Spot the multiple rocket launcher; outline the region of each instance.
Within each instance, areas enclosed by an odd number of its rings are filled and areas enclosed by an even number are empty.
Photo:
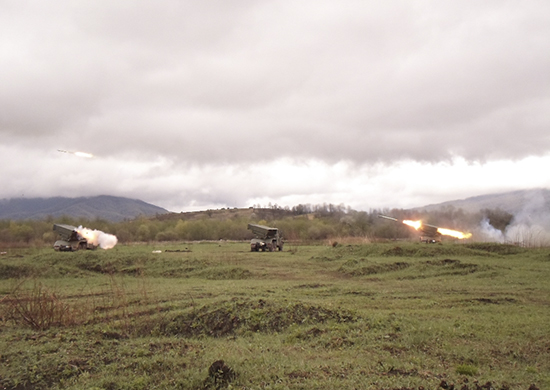
[[[75,251],[81,249],[96,249],[98,246],[103,249],[111,249],[117,244],[118,240],[116,236],[97,230],[92,230],[81,226],[77,227],[65,224],[54,224],[53,229],[61,238],[55,242],[54,247],[55,251]]]
[[[402,223],[406,225],[410,226],[414,228],[422,234],[420,238],[422,242],[429,242],[433,243],[441,241],[441,235],[447,235],[456,238],[461,239],[465,239],[470,238],[472,234],[439,227],[429,224],[425,224],[420,221],[403,220]],[[395,218],[380,214],[379,213],[379,218],[387,219],[395,222],[399,222],[399,220]]]
[[[115,246],[118,240],[116,236],[96,230],[92,230],[85,228],[62,224],[54,224],[53,227],[54,232],[58,233],[61,239],[55,242],[54,247],[55,251],[74,251],[80,249],[94,249],[98,246],[104,249],[109,249]],[[273,228],[261,225],[248,224],[248,229],[253,231],[256,237],[251,240],[251,251],[266,250],[273,251],[277,249],[283,251],[283,241],[277,228]],[[415,228],[418,231],[422,233],[420,240],[429,243],[441,242],[441,235],[448,235],[460,239],[466,239],[471,237],[471,233],[466,233],[438,227],[430,224],[425,224],[420,221],[403,220],[402,223]],[[399,223],[398,219],[384,215],[379,214],[379,218],[390,220]]]
[[[424,242],[441,242],[441,235],[446,235],[461,239],[471,238],[472,234],[438,227],[433,225],[421,223],[422,221],[417,221],[403,220],[402,223],[412,227],[422,233],[420,239]],[[58,149],[59,152],[75,155],[79,157],[91,158],[94,156],[90,153],[70,151]],[[257,229],[272,229],[266,227],[257,225],[257,227],[253,226],[256,230],[252,229],[257,236],[259,233],[263,234],[264,232],[258,232]],[[399,222],[399,220],[395,218],[380,214],[379,217],[385,219],[390,220],[395,222]],[[251,230],[251,224],[247,227]],[[279,249],[282,250],[282,242]]]
[[[472,234],[439,227],[429,224],[425,224],[420,221],[403,220],[402,223],[412,227],[422,233],[420,239],[424,242],[431,242],[433,243],[441,241],[441,236],[446,235],[461,239],[471,238]],[[59,152],[75,155],[79,157],[92,158],[93,154],[82,152],[77,152],[58,149]],[[264,231],[260,231],[257,229],[278,230],[258,225],[249,225],[248,228],[253,230],[256,235],[263,235]],[[61,225],[53,225],[56,232],[56,226],[57,226],[57,232],[63,236],[62,228],[66,228],[67,231],[77,231],[72,227]],[[395,222],[399,222],[399,220],[395,218],[380,214],[379,213],[379,218],[390,220]],[[282,242],[279,247],[277,243],[277,247],[282,251]],[[67,243],[66,247],[71,247],[71,245]],[[64,241],[68,239],[64,237]],[[278,237],[275,241],[278,242]],[[78,239],[73,241],[78,242]],[[116,237],[115,239],[115,245],[116,243]],[[57,247],[56,250],[60,250]]]

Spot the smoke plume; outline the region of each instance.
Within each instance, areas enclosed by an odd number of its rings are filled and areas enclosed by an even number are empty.
[[[490,223],[489,218],[484,218],[481,222],[481,232],[485,241],[504,243],[505,239],[504,233],[500,230],[493,227]]]
[[[515,213],[509,225],[502,231],[492,226],[488,218],[484,218],[481,222],[480,229],[481,235],[483,240],[487,241],[512,244],[527,247],[535,247],[546,246],[550,244],[550,220],[548,212],[548,204],[542,191],[531,193],[523,199],[523,205],[520,210]]]
[[[117,244],[118,240],[116,236],[111,234],[106,233],[99,230],[93,230],[80,226],[76,229],[80,235],[88,240],[88,242],[94,245],[98,246],[103,249],[111,249]]]

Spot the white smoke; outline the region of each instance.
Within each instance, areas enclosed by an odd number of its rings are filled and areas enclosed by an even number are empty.
[[[543,227],[537,224],[521,223],[512,222],[509,226],[507,226],[504,232],[493,227],[487,218],[485,218],[481,221],[480,230],[478,237],[482,241],[512,244],[525,247],[534,247],[547,246],[550,242],[550,233]]]
[[[99,230],[93,230],[79,226],[77,230],[80,235],[88,240],[88,242],[103,249],[111,249],[117,244],[118,240],[116,236],[111,234],[105,233]]]
[[[527,247],[535,247],[548,246],[550,243],[550,216],[547,211],[548,207],[542,192],[534,192],[523,198],[523,206],[519,212],[516,212],[511,222],[506,228],[504,232],[493,227],[488,219],[484,218],[481,222],[480,227],[480,236],[481,240],[486,241],[512,244]]]
[[[500,230],[493,227],[490,223],[489,218],[484,218],[481,222],[481,234],[484,241],[503,243],[505,241],[505,237],[504,233]]]
[[[550,243],[550,232],[542,226],[535,224],[517,223],[513,223],[506,228],[504,232],[495,228],[490,224],[488,219],[483,219],[481,223],[479,235],[475,235],[482,241],[512,244],[524,247],[537,247],[548,246]]]
[[[536,247],[547,246],[550,242],[550,233],[542,226],[534,224],[530,225],[519,223],[521,224],[514,224],[506,228],[505,236],[506,235],[507,242],[526,247]]]

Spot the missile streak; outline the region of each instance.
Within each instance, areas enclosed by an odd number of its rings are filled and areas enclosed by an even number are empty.
[[[395,218],[380,214],[377,216],[380,218],[382,218],[390,220],[397,222],[399,221]]]
[[[58,149],[58,152],[70,154],[72,154],[80,157],[91,158],[93,157],[93,155],[89,153],[82,152],[76,151],[77,152],[72,151],[62,150],[63,149]]]

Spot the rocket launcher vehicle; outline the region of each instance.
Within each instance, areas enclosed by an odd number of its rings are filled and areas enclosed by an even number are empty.
[[[277,228],[270,227],[262,225],[252,224],[248,224],[247,228],[253,232],[255,236],[251,241],[251,251],[267,251],[265,250],[273,251],[277,250],[282,251],[283,249],[283,239],[281,234]]]
[[[434,225],[426,224],[421,221],[402,220],[401,222],[406,225],[410,226],[414,228],[421,233],[420,239],[422,242],[431,243],[441,242],[441,235],[447,235],[456,238],[461,239],[465,239],[470,238],[472,234],[439,227]],[[398,219],[391,217],[385,215],[379,214],[379,218],[387,219],[396,222],[400,222]]]
[[[55,242],[54,247],[55,251],[75,251],[81,249],[95,249],[97,246],[90,242],[84,237],[80,233],[77,227],[71,225],[61,224],[53,224],[53,231],[59,235],[60,239]]]

